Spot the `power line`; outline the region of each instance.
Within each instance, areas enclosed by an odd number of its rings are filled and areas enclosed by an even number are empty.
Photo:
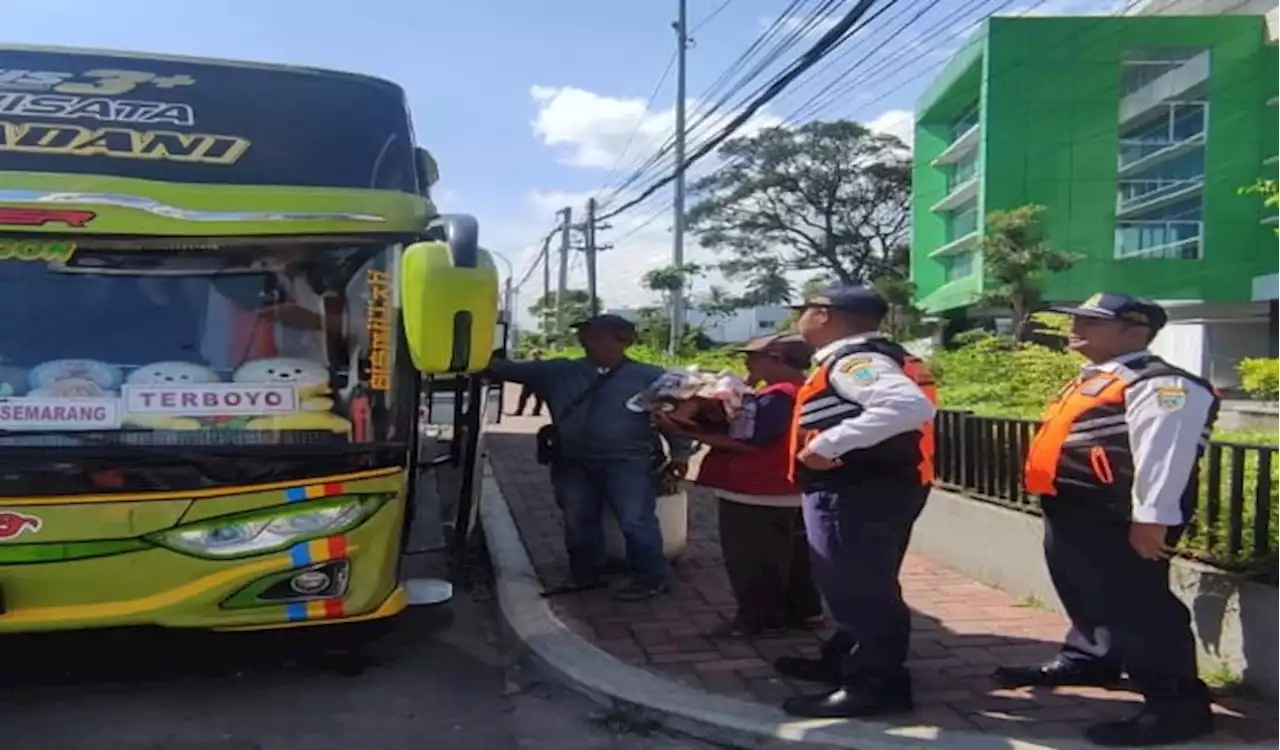
[[[715,18],[731,4],[734,0],[722,0],[724,1],[700,21],[689,31],[690,36],[700,30]]]
[[[850,84],[852,74],[938,4],[939,0],[931,0],[916,8],[914,14],[909,6],[887,23],[891,23],[902,17],[911,14],[910,18],[882,39],[828,82],[786,118],[787,122],[795,122],[804,118],[803,112],[838,86],[843,90],[860,84],[871,76],[871,71],[864,72]],[[828,62],[829,67],[852,54],[859,47],[851,47],[838,56],[834,56]],[[895,59],[902,54],[908,54],[912,51],[910,47],[906,47],[903,52],[889,55],[888,59]],[[933,27],[934,28],[948,24],[958,14],[952,13],[948,18]],[[981,5],[989,0],[971,0],[966,6]],[[862,25],[865,26],[874,20],[874,16]],[[882,61],[875,63],[879,67]],[[834,94],[828,99],[835,99]],[[1005,0],[1006,4],[1013,0]],[[921,35],[929,33],[921,31]]]
[[[780,14],[724,72],[698,97],[698,101],[706,102],[721,94],[721,90],[754,55],[795,16],[796,10],[808,0],[792,0]],[[643,180],[661,164],[664,172],[673,162],[669,157],[675,146],[675,139],[673,131],[658,149],[639,165],[619,184],[610,188],[611,192],[600,202],[605,206],[629,187]],[[760,73],[762,67],[758,65],[756,70],[746,76],[724,94],[724,98],[699,111],[686,130],[686,137],[698,131],[725,102]],[[784,38],[770,54],[772,60],[794,44],[801,36],[796,30],[807,28],[815,22],[812,18],[808,24],[794,23],[789,40]],[[831,4],[832,0],[824,0],[824,7]]]
[[[881,46],[859,59],[841,76],[834,79],[789,115],[788,121],[793,122],[815,116],[833,103],[840,100],[899,60],[917,51],[909,47],[880,59],[856,76],[851,75],[859,66],[868,61]],[[952,26],[969,10],[984,4],[989,0],[972,0],[920,33],[925,36],[937,30]],[[902,83],[912,81],[946,62],[945,58],[923,69],[918,75],[891,87],[887,87],[880,98],[885,98],[901,90]],[[910,21],[897,29],[884,43],[889,41],[905,30],[936,4],[934,0]],[[1013,0],[1002,0],[992,12],[982,16],[985,18],[1011,4]],[[1023,12],[1032,12],[1048,0],[1039,0]],[[890,74],[886,78],[891,79],[910,67],[906,66]],[[950,40],[965,33],[962,29],[945,41]],[[883,78],[878,80],[882,83],[887,79]]]
[[[669,58],[664,69],[649,96],[640,115],[637,117],[635,125],[631,131],[624,146],[610,171],[612,173],[616,173],[632,144],[636,136],[643,126],[646,118],[652,108],[653,104],[674,67],[677,59],[677,53],[673,52]]]
[[[686,137],[693,134],[705,125],[712,125],[711,117],[726,105],[733,96],[770,66],[787,50],[791,48],[813,29],[824,23],[835,15],[834,7],[841,4],[845,0],[822,0],[820,5],[811,11],[806,18],[791,23],[788,34],[768,52],[765,59],[761,61],[717,101],[700,111],[686,131]],[[651,168],[664,161],[663,171],[674,168],[675,160],[664,160],[665,156],[673,150],[675,140],[673,135],[649,160],[611,193],[605,201],[606,205],[628,187],[646,177]],[[794,0],[770,26],[730,69],[749,60],[759,43],[771,36],[790,22],[803,0]],[[782,76],[787,73],[784,71],[756,89],[747,99],[757,98]],[[717,84],[713,84],[711,90],[717,89]]]
[[[863,108],[881,101],[898,92],[904,85],[915,81],[932,72],[947,63],[950,58],[943,58],[919,70],[909,77],[900,81],[873,98],[861,100],[858,107]],[[1076,40],[1088,32],[1088,28],[1083,28],[1078,31],[1065,35],[1063,39],[1057,43],[1057,47],[1062,47]],[[1125,4],[1109,16],[1115,18],[1125,16],[1140,0],[1126,0]],[[1048,0],[1039,0],[1032,5],[1011,17],[1024,17],[1046,3]],[[1021,63],[1020,61],[1005,67],[988,71],[988,76],[1004,72]],[[864,77],[845,86],[850,89],[866,78],[865,74]],[[989,13],[975,24],[992,17],[994,13]],[[961,31],[951,37],[960,36],[966,32]],[[828,104],[837,97],[833,96],[828,98]],[[1010,2],[1002,2],[1001,7],[1007,6]],[[909,117],[915,117],[913,111]],[[893,79],[892,73],[888,78]],[[811,113],[817,115],[818,111]]]
[[[850,37],[849,31],[877,0],[860,0],[857,4],[798,59],[794,62],[725,126],[706,142],[697,148],[680,166],[681,170],[704,157],[727,139],[771,100],[775,98],[790,84],[838,45]],[[611,218],[640,203],[642,200],[676,179],[676,172],[648,186],[637,198],[601,216],[602,220]],[[891,5],[898,0],[887,0]]]
[[[519,282],[513,287],[516,291],[520,290],[529,280],[545,259],[546,253],[541,251],[534,259],[524,273]],[[551,230],[538,241],[539,246],[545,245],[562,230],[558,226]]]

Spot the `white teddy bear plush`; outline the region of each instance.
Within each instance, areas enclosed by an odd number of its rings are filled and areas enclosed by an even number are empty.
[[[171,386],[216,383],[221,381],[220,376],[212,369],[200,364],[178,361],[164,361],[150,364],[135,370],[126,377],[125,383],[129,385]]]
[[[342,434],[349,433],[351,428],[349,421],[331,411],[336,403],[330,396],[332,390],[329,384],[330,373],[328,368],[314,361],[297,358],[268,358],[245,363],[234,372],[232,380],[237,383],[254,383],[295,386],[298,394],[299,412],[255,418],[246,425],[245,430],[325,430]]]
[[[118,368],[96,360],[78,359],[62,359],[44,362],[32,369],[29,374],[29,382],[31,389],[27,395],[31,397],[72,398],[100,398],[116,396],[115,391],[120,382],[120,372]]]
[[[208,384],[221,382],[220,376],[212,369],[200,364],[180,361],[163,361],[146,365],[131,372],[124,381],[128,385],[175,386]],[[212,426],[211,420],[194,417],[167,415],[125,413],[123,420],[128,425],[155,429],[193,431]]]

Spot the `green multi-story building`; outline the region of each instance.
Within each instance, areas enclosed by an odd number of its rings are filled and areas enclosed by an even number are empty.
[[[1100,290],[1125,291],[1165,302],[1173,321],[1154,346],[1164,355],[1227,386],[1235,383],[1234,363],[1244,356],[1275,356],[1277,245],[1274,217],[1256,196],[1241,196],[1238,188],[1276,173],[1277,125],[1277,51],[1262,15],[1214,16],[992,17],[952,59],[918,102],[915,133],[912,270],[920,307],[957,327],[1000,315],[977,304],[990,281],[984,277],[979,240],[987,213],[1029,204],[1044,205],[1043,231],[1049,245],[1084,257],[1073,268],[1047,278],[1045,293],[1049,301],[1078,300]]]

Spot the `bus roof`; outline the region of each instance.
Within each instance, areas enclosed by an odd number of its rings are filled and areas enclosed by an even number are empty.
[[[366,74],[300,65],[181,55],[103,48],[73,47],[54,45],[26,45],[0,42],[0,54],[10,51],[32,52],[56,55],[105,57],[138,60],[152,60],[210,66],[221,66],[343,78],[384,87],[403,94],[403,88],[390,80]]]
[[[0,46],[0,170],[21,173],[95,175],[178,183],[388,190],[417,193],[413,135],[403,90],[393,83],[373,77],[290,66],[238,63],[219,60],[67,48]]]

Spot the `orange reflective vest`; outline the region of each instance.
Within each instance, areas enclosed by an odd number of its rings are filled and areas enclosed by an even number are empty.
[[[1104,507],[1111,514],[1127,520],[1130,514],[1134,467],[1126,417],[1126,393],[1134,384],[1153,377],[1176,375],[1196,383],[1217,394],[1211,384],[1152,355],[1147,355],[1116,368],[1114,372],[1099,372],[1081,377],[1069,384],[1047,408],[1029,449],[1024,468],[1024,485],[1027,492],[1046,498],[1066,496]],[[1216,397],[1205,430],[1207,434],[1216,418],[1219,403]],[[1198,483],[1194,470],[1187,491],[1193,493]]]
[[[830,367],[847,357],[861,353],[872,353],[886,356],[899,365],[907,376],[919,385],[932,404],[937,404],[937,389],[932,374],[926,364],[895,343],[881,338],[872,338],[842,348],[829,357],[814,370],[798,392],[791,433],[791,452],[794,457],[821,432],[861,413],[864,405],[848,400],[829,385]],[[841,457],[842,466],[830,471],[817,472],[793,461],[791,478],[803,488],[818,489],[825,485],[844,485],[853,482],[897,478],[909,479],[928,486],[934,479],[935,440],[933,422],[927,422],[918,430],[897,434],[866,448],[853,451]]]

